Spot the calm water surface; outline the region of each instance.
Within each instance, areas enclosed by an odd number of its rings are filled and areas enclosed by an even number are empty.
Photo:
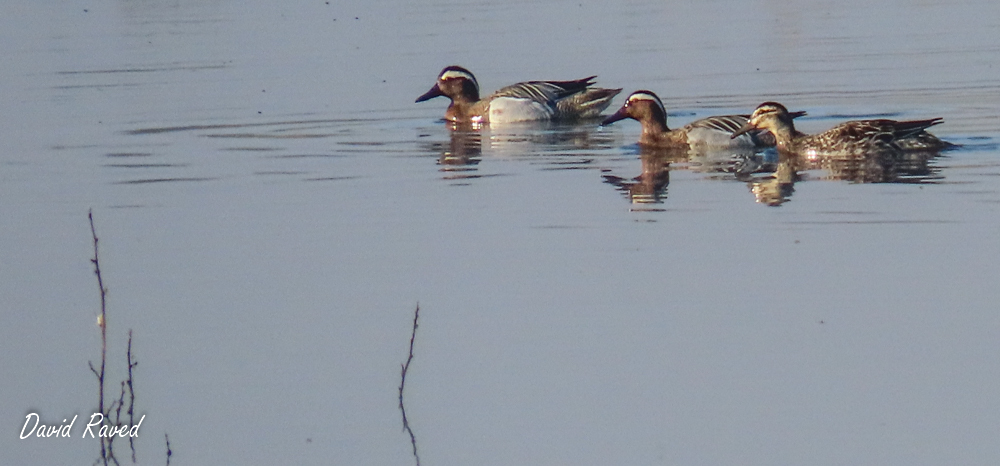
[[[99,0],[87,3],[6,2],[0,9],[0,29],[4,42],[0,123],[0,373],[0,456],[5,464],[91,464],[98,454],[97,440],[79,438],[98,397],[87,363],[100,358],[99,303],[87,214],[93,208],[108,296],[111,393],[124,376],[126,331],[135,335],[137,409],[146,415],[137,445],[140,464],[163,464],[168,433],[176,464],[413,464],[409,438],[401,429],[397,389],[417,303],[421,319],[405,397],[423,464],[997,464],[1000,460],[1000,313],[1000,181],[999,120],[1000,4],[993,2],[696,2],[686,6],[650,2],[274,2]],[[815,133],[848,118],[946,118],[934,133],[963,147],[937,157],[888,166],[794,166],[774,155],[661,157],[637,149],[638,123],[516,126],[454,132],[440,121],[446,102],[412,103],[449,63],[472,69],[485,91],[526,79],[572,79],[597,74],[600,85],[634,90],[648,88],[663,97],[674,126],[712,114],[747,113],[765,99],[810,112],[798,128]],[[17,439],[26,415],[33,411],[50,425],[79,414],[72,438]]]

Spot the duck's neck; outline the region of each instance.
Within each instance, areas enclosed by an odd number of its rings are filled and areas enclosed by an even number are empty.
[[[471,101],[464,99],[453,99],[452,102],[446,111],[446,119],[451,121],[460,122],[469,122],[474,117],[478,116],[473,108],[477,102],[476,100]]]
[[[774,135],[777,149],[785,151],[794,151],[795,142],[805,136],[796,130],[791,122],[787,122],[768,129]]]
[[[670,131],[665,121],[650,118],[641,121],[642,133],[639,141],[654,142],[658,141],[670,132]]]

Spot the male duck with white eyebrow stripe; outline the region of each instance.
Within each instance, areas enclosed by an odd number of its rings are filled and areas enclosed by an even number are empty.
[[[459,66],[448,66],[441,71],[434,86],[415,100],[419,103],[441,95],[452,100],[445,114],[445,120],[461,123],[502,123],[543,120],[570,120],[597,117],[609,105],[612,98],[623,89],[592,88],[594,76],[572,81],[535,81],[518,83],[505,87],[482,99],[478,83],[472,73]]]
[[[640,90],[632,93],[620,109],[601,123],[602,127],[623,119],[629,118],[639,121],[642,126],[642,131],[638,144],[645,146],[663,148],[674,148],[685,149],[689,147],[726,148],[756,148],[775,146],[774,136],[765,131],[757,131],[733,137],[733,133],[741,129],[748,121],[750,115],[736,115],[714,116],[694,121],[680,128],[672,130],[667,127],[667,114],[664,106],[655,93],[645,90]],[[806,112],[793,112],[792,117],[804,116]]]

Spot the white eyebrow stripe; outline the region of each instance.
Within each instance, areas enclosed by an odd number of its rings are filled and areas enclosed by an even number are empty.
[[[629,98],[629,101],[642,100],[653,101],[661,110],[666,115],[665,109],[661,101],[655,96],[651,94],[643,92],[633,93]]]
[[[447,70],[440,75],[439,80],[443,81],[444,80],[455,79],[462,78],[472,82],[476,89],[477,93],[480,92],[479,86],[474,76],[467,72],[459,70]]]
[[[439,79],[445,80],[450,79],[460,78],[464,78],[475,82],[475,78],[468,73],[456,70],[448,70],[441,75]]]

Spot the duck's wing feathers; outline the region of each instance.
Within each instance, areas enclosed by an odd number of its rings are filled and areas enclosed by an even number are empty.
[[[692,128],[702,128],[725,132],[730,134],[734,133],[747,123],[749,116],[745,115],[727,115],[723,116],[712,116],[692,122],[685,126]]]
[[[881,141],[890,142],[910,138],[922,133],[926,128],[944,122],[940,117],[935,119],[908,121],[899,121],[883,119],[849,121],[841,124],[823,133],[829,137],[853,141]]]
[[[809,136],[803,139],[804,146],[828,156],[857,156],[896,152],[900,149],[894,144],[895,136],[895,126],[898,122],[891,120],[857,120],[842,123],[822,133]]]
[[[709,117],[692,122],[688,126],[694,128],[703,128],[716,130],[730,133],[734,133],[746,124],[750,118],[750,115],[725,115],[723,116],[715,116]],[[806,111],[788,112],[792,118],[797,118],[806,115]]]
[[[812,136],[818,140],[822,140],[826,146],[834,147],[841,146],[856,146],[863,147],[879,141],[890,143],[894,138],[893,126],[896,122],[889,120],[856,120],[842,123],[822,133]]]
[[[584,79],[569,81],[536,81],[517,83],[500,89],[493,93],[487,100],[502,97],[522,98],[540,102],[553,102],[583,91],[593,84],[593,79],[597,76],[592,76]]]
[[[610,104],[613,97],[622,91],[622,89],[589,88],[558,100],[556,103],[557,114],[562,118],[591,118],[598,117]]]
[[[932,118],[934,119],[923,120],[907,121],[893,122],[895,123],[893,132],[896,139],[905,139],[919,134],[924,130],[932,126],[943,123],[943,118]]]

